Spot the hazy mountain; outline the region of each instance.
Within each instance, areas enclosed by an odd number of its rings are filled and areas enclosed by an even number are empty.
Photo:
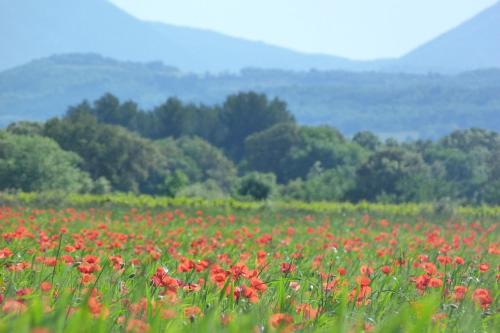
[[[453,72],[478,69],[483,68],[500,68],[500,1],[498,3],[482,12],[471,19],[448,32],[436,38],[411,52],[397,61],[396,65],[392,68],[407,71],[420,71]]]
[[[418,48],[400,59],[362,62],[326,55],[306,54],[262,43],[231,37],[211,31],[181,27],[144,21],[131,16],[106,0],[0,0],[0,50],[0,70],[24,64],[32,60],[57,54],[72,53],[94,53],[120,60],[142,62],[159,61],[186,71],[203,72],[237,71],[246,67],[303,70],[315,69],[372,70],[414,72],[454,72],[483,68],[500,67],[500,3],[486,10],[453,30]]]
[[[340,68],[344,69],[369,68],[371,63],[359,63],[345,59],[331,56],[305,54],[261,43],[226,36],[215,32],[142,21],[131,16],[106,0],[0,0],[0,32],[2,36],[0,40],[0,70],[24,64],[28,61],[57,54],[81,52],[86,53],[95,53],[121,60],[142,61],[160,61],[184,70],[200,72],[211,71],[238,70],[244,67],[279,68],[286,69],[307,70],[311,68],[322,69]]]
[[[300,123],[313,125],[328,124],[336,127],[349,134],[366,129],[379,133],[402,137],[433,137],[445,134],[455,129],[475,126],[500,131],[500,70],[475,71],[457,75],[423,75],[343,72],[339,71],[319,71],[297,72],[277,70],[247,69],[238,74],[204,75],[188,74],[159,63],[144,64],[118,61],[94,55],[74,54],[43,59],[0,73],[0,126],[6,126],[10,121],[23,120],[43,120],[56,115],[62,115],[69,105],[79,104],[83,99],[94,100],[109,91],[123,100],[131,99],[147,110],[165,101],[168,97],[177,96],[183,100],[206,104],[221,103],[227,95],[240,91],[253,90],[281,98],[287,102]]]

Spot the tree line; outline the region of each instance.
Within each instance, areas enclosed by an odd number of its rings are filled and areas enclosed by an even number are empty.
[[[500,135],[496,132],[475,128],[453,132],[437,141],[424,140],[401,142],[391,139],[383,140],[367,130],[348,138],[334,128],[327,126],[299,126],[283,101],[252,92],[229,95],[223,104],[210,106],[183,102],[174,97],[150,111],[141,110],[133,101],[122,102],[108,93],[92,103],[85,101],[68,109],[64,116],[43,122],[15,122],[0,132],[0,190],[45,191],[60,190],[74,192],[105,193],[114,191],[173,196],[192,196],[218,198],[231,196],[240,199],[264,200],[270,198],[316,201],[432,202],[442,200],[474,204],[500,204]]]

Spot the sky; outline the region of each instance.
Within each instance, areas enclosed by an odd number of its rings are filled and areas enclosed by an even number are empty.
[[[267,43],[309,53],[322,53],[363,60],[380,58],[399,57],[437,36],[449,30],[493,4],[499,0],[250,0],[109,0],[138,18],[191,27],[213,30],[229,35]]]

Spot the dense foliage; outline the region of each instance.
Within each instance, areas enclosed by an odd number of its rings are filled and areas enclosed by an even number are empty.
[[[62,189],[72,192],[89,191],[92,187],[92,183],[89,175],[79,169],[78,165],[82,163],[80,157],[75,153],[62,150],[54,141],[48,138],[28,136],[23,136],[13,135],[6,133],[0,133],[0,181],[3,189],[22,189],[26,191],[46,191]]]
[[[208,106],[185,103],[172,98],[150,111],[141,110],[131,100],[123,103],[109,93],[91,104],[86,102],[71,108],[64,117],[52,119],[44,123],[19,122],[11,124],[3,136],[15,141],[51,142],[54,148],[45,152],[49,161],[52,153],[62,149],[80,157],[78,167],[93,179],[88,191],[101,192],[107,190],[174,196],[224,197],[231,196],[242,199],[262,199],[275,198],[305,201],[329,201],[430,202],[437,201],[476,204],[500,204],[500,135],[496,132],[475,128],[453,132],[435,141],[425,140],[402,142],[390,139],[384,141],[370,132],[362,131],[349,138],[332,127],[324,126],[314,127],[297,125],[284,102],[277,99],[268,99],[265,95],[249,92],[229,96],[223,105]],[[28,165],[23,172],[28,180],[48,171],[44,169],[54,167],[48,163],[36,163],[35,159],[24,159],[26,154],[9,152],[15,148],[9,148],[0,159],[5,166],[11,163],[22,163]],[[9,172],[16,173],[15,169],[4,166],[1,188],[28,191],[52,189],[76,190],[62,181],[52,181],[52,187],[33,187],[27,182],[10,180]]]

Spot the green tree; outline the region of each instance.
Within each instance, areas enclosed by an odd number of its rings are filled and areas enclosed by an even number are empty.
[[[282,177],[280,178],[286,181],[298,178],[305,179],[314,165],[319,162],[323,169],[334,169],[341,166],[355,169],[359,165],[366,159],[367,155],[366,151],[358,145],[347,141],[338,131],[330,127],[301,127],[299,132],[300,136],[299,143],[291,148],[288,155],[282,160],[283,167],[281,171]]]
[[[306,180],[298,179],[291,181],[280,190],[283,197],[302,201],[341,201],[345,200],[345,195],[354,189],[355,183],[354,169],[349,168],[339,167],[335,169],[323,170],[318,161],[311,170]]]
[[[17,135],[27,135],[31,136],[36,135],[42,135],[43,131],[43,123],[26,121],[22,121],[18,122],[12,123],[6,128],[7,132]]]
[[[374,151],[380,147],[381,146],[381,142],[377,136],[371,132],[369,131],[363,131],[355,134],[352,140],[354,142],[358,144],[362,147],[370,151]]]
[[[468,150],[463,150],[439,144],[431,146],[425,150],[423,155],[426,162],[432,165],[440,165],[445,169],[444,177],[448,183],[449,191],[448,196],[454,199],[473,201],[478,203],[482,201],[482,191],[488,180],[488,162],[491,157],[490,152],[483,147],[477,146]]]
[[[183,172],[179,170],[175,170],[175,171],[169,174],[165,179],[163,185],[164,189],[161,193],[172,197],[177,196],[175,195],[189,184],[189,179]]]
[[[94,107],[92,108],[92,112],[98,121],[118,125],[125,125],[122,120],[123,119],[119,109],[120,107],[120,102],[117,97],[109,93],[104,95],[93,103]]]
[[[264,200],[269,198],[276,190],[276,178],[274,174],[270,173],[265,174],[256,172],[251,172],[241,178],[237,190],[238,195],[244,198],[249,198],[255,200]]]
[[[223,147],[229,157],[236,161],[240,161],[244,155],[244,143],[246,138],[250,135],[267,129],[279,123],[294,122],[294,118],[288,110],[286,104],[278,99],[268,100],[266,95],[250,92],[229,96],[226,100],[220,113],[221,123],[224,125],[225,131]]]
[[[356,173],[357,182],[355,199],[359,200],[364,199],[373,201],[382,198],[386,198],[383,200],[397,201],[401,199],[407,188],[401,185],[413,176],[428,173],[428,167],[420,154],[407,151],[398,147],[389,147],[372,154],[367,161],[359,167]]]
[[[210,142],[221,142],[223,134],[222,125],[219,120],[219,108],[215,107],[198,106],[193,104],[185,104],[176,98],[169,98],[165,103],[155,108],[152,112],[148,114],[152,119],[151,129],[141,131],[144,135],[156,139],[170,137],[178,138],[184,136],[198,136]]]
[[[500,134],[496,132],[491,131],[477,128],[470,128],[472,129],[460,130],[455,131],[439,140],[439,144],[444,147],[449,148],[453,148],[458,149],[462,151],[468,151],[475,148],[482,147],[491,150],[497,149],[500,145]]]
[[[488,161],[488,179],[484,188],[484,202],[494,205],[500,205],[500,145],[492,151]]]
[[[285,158],[289,153],[290,149],[300,143],[299,127],[293,123],[281,123],[261,132],[255,133],[247,137],[245,141],[245,158],[248,168],[260,172],[271,172],[276,174],[279,181],[284,181],[284,174],[283,170],[287,167],[283,162]]]
[[[85,103],[71,109],[63,119],[53,119],[45,123],[44,134],[58,142],[63,149],[75,152],[84,160],[83,167],[88,172],[94,180],[103,177],[107,179],[115,190],[138,192],[142,184],[147,183],[149,178],[162,170],[164,162],[159,153],[151,142],[119,126],[100,124],[92,114],[89,105]]]
[[[172,138],[156,141],[155,144],[158,148],[163,156],[166,160],[166,167],[169,173],[179,170],[183,172],[188,178],[190,183],[202,183],[208,180],[213,180],[223,191],[229,191],[236,179],[236,168],[231,160],[226,158],[222,151],[199,138],[182,137],[176,140]]]
[[[57,190],[68,192],[83,192],[91,190],[92,186],[92,182],[89,176],[78,168],[81,160],[76,154],[62,150],[57,143],[48,138],[36,136],[27,136],[4,133],[0,133],[0,187],[2,190],[9,189],[18,189],[26,192]]]

